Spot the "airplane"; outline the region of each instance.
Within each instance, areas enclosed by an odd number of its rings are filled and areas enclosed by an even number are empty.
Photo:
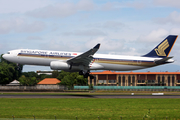
[[[49,66],[53,70],[62,70],[70,72],[79,72],[80,75],[84,75],[86,79],[89,75],[92,80],[93,78],[94,77],[90,74],[90,70],[103,70],[124,71],[128,71],[142,69],[146,68],[153,67],[160,65],[174,62],[173,57],[169,57],[169,55],[174,44],[178,36],[179,35],[170,35],[164,39],[160,44],[156,46],[153,50],[146,54],[141,56],[127,56],[121,55],[99,54],[94,54],[99,50],[100,46],[99,42],[96,46],[89,50],[83,53],[76,52],[56,51],[39,50],[25,49],[20,49],[8,51],[8,53],[3,55],[2,57],[8,61],[13,62],[19,64],[28,65],[32,65]]]

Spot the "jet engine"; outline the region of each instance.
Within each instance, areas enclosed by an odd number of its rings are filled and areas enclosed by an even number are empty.
[[[65,62],[57,61],[52,61],[50,64],[51,69],[54,70],[69,70],[70,69],[70,65]]]

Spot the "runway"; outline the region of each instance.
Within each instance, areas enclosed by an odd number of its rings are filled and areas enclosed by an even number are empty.
[[[1,93],[0,98],[180,98],[180,95],[12,95],[2,94]]]

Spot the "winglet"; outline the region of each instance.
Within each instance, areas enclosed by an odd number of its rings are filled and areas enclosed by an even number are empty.
[[[100,43],[99,43],[92,49],[96,48],[94,49],[99,49],[100,45]]]

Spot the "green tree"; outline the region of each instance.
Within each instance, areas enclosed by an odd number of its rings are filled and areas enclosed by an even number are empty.
[[[85,79],[83,75],[77,75],[76,78],[76,83],[74,84],[79,85],[87,85],[88,83],[88,79],[86,77]]]
[[[28,72],[23,72],[22,75],[24,75],[26,77],[37,77],[38,76],[36,72],[32,71]]]
[[[22,65],[18,65],[15,63],[10,62],[5,60],[5,59],[2,58],[2,56],[1,54],[0,61],[0,84],[7,84],[14,80],[14,79],[18,79],[20,76],[22,72],[23,67]]]
[[[56,70],[55,69],[52,73],[52,78],[57,78],[59,74],[60,73]]]
[[[57,79],[62,80],[65,76],[69,76],[70,74],[70,72],[66,72],[62,70],[58,76]]]
[[[70,72],[61,71],[57,78],[58,79],[62,82],[58,83],[61,85],[65,85],[69,87],[70,88],[71,88],[75,85],[73,84],[80,85],[87,85],[87,80],[88,82],[87,78],[85,78],[81,75],[78,74],[80,73],[74,72],[70,73]]]
[[[23,85],[30,86],[35,85],[40,81],[35,78],[37,77],[27,77],[23,75],[19,78],[19,81],[22,86]]]
[[[39,80],[42,80],[46,78],[52,78],[52,76],[50,75],[45,74],[41,74],[37,76],[38,81]]]

